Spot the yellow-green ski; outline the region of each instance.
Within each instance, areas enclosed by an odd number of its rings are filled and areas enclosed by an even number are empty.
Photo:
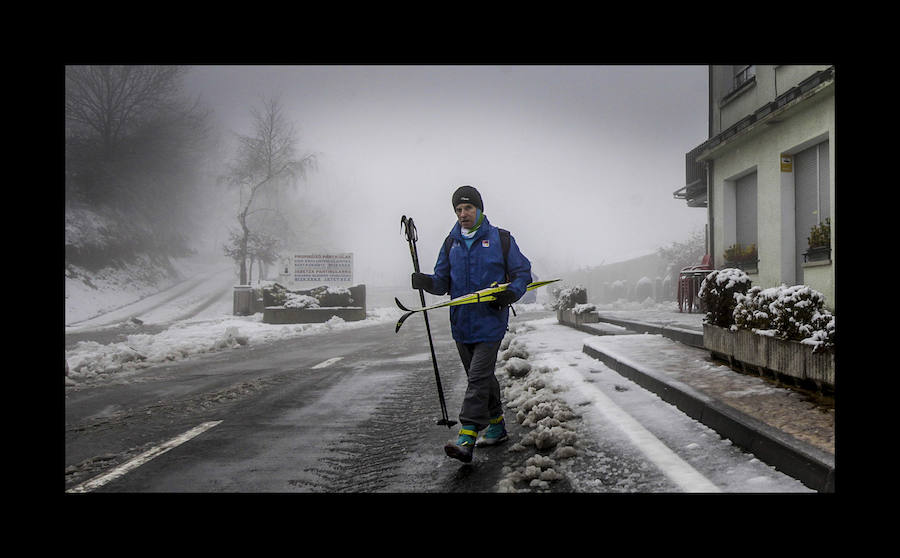
[[[488,302],[495,300],[495,294],[508,288],[509,283],[500,284],[446,301],[421,308],[410,309],[406,307],[395,297],[395,301],[398,307],[406,313],[402,316],[396,325],[395,332],[399,331],[400,327],[409,316],[415,313],[439,308],[473,303]],[[561,279],[546,280],[533,282],[526,287],[526,292],[554,282],[560,281]]]

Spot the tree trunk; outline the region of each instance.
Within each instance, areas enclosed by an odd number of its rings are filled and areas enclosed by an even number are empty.
[[[248,204],[239,215],[238,219],[242,229],[242,236],[240,246],[239,258],[240,266],[240,284],[245,285],[249,284],[247,281],[248,277],[247,272],[248,243],[250,231],[246,223],[247,213],[249,206],[249,202]]]
[[[247,234],[248,232],[245,227],[244,235],[241,241],[241,248],[239,256],[240,268],[240,285],[247,285],[247,238]]]

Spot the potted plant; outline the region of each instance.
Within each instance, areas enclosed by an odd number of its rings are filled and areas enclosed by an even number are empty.
[[[755,243],[745,247],[738,243],[736,243],[725,250],[724,257],[726,266],[743,270],[757,269],[758,257],[757,247]]]
[[[806,262],[820,261],[830,259],[831,245],[831,241],[830,234],[831,230],[830,225],[830,218],[826,218],[823,222],[812,227],[808,242],[809,247],[808,251],[803,254]]]

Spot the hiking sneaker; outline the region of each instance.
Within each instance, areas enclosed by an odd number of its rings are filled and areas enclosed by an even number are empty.
[[[448,456],[459,460],[465,463],[471,462],[476,441],[477,433],[473,426],[464,425],[460,430],[456,443],[451,442],[447,442],[444,447],[445,452]]]
[[[506,429],[504,420],[502,414],[501,416],[491,420],[489,425],[484,434],[477,442],[477,446],[489,446],[499,444],[506,441],[508,438],[508,434]]]

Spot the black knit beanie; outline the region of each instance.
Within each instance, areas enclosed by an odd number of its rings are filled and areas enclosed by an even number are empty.
[[[469,185],[465,185],[459,187],[454,193],[452,197],[452,206],[454,209],[461,203],[469,203],[481,210],[482,212],[484,211],[483,202],[480,193],[473,187]]]

